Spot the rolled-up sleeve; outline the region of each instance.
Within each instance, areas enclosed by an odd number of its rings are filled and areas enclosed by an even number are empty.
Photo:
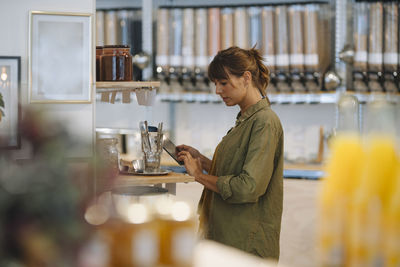
[[[222,198],[229,203],[248,203],[257,202],[259,197],[265,193],[274,170],[274,161],[275,153],[279,140],[279,131],[277,131],[276,126],[260,121],[255,121],[249,139],[247,149],[244,151],[238,151],[238,153],[243,153],[244,161],[243,167],[239,175],[231,175],[219,176],[217,180],[217,187]],[[231,164],[237,164],[234,160]]]

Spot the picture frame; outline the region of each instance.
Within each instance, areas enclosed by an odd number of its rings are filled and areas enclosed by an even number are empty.
[[[0,149],[19,149],[21,146],[21,139],[19,127],[21,118],[20,101],[20,92],[21,70],[21,56],[0,56],[0,93],[2,96],[4,107],[0,107],[2,111],[0,123]]]
[[[92,14],[88,13],[56,12],[30,11],[29,42],[29,103],[91,103],[93,82],[93,60],[92,49],[93,43]]]

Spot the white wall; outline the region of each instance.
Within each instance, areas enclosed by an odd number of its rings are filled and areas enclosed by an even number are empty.
[[[114,103],[116,104],[97,102],[96,115],[96,127],[107,128],[122,128],[137,129],[140,120],[147,120],[156,125],[160,121],[164,122],[164,129],[168,131],[174,130],[173,141],[178,144],[183,143],[194,146],[207,155],[211,157],[216,146],[229,129],[234,126],[237,113],[239,111],[238,107],[227,107],[222,103],[217,104],[213,103],[187,103],[183,102],[174,104],[157,101],[153,107],[142,107],[133,98],[131,104]],[[319,127],[323,126],[324,134],[329,134],[336,125],[336,104],[273,104],[272,109],[280,116],[285,133],[285,151],[295,153],[294,157],[313,146],[313,150],[317,149],[318,141],[317,136]],[[400,146],[400,102],[395,106],[396,118],[395,127],[397,131],[397,141]],[[368,112],[366,103],[361,107],[362,121],[362,127],[365,131]],[[311,137],[306,135],[311,128]],[[330,151],[325,148],[325,156]]]
[[[103,128],[122,128],[137,129],[140,120],[146,119],[154,124],[163,121],[165,129],[169,132],[175,124],[174,131],[175,134],[173,138],[175,143],[192,145],[208,156],[211,157],[217,144],[230,128],[234,126],[237,114],[239,110],[238,107],[227,107],[222,103],[217,104],[213,103],[187,103],[183,102],[174,104],[157,101],[153,107],[146,108],[138,105],[135,100],[128,104],[117,103],[113,104],[97,102],[96,117],[96,127]],[[330,131],[335,125],[335,108],[334,104],[326,104],[312,105],[308,104],[298,105],[290,104],[288,105],[272,105],[272,109],[277,113],[281,120],[286,133],[299,128],[304,129],[313,126],[323,126],[326,131]],[[176,115],[171,115],[172,111]]]
[[[0,37],[0,56],[21,56],[21,74],[20,101],[23,107],[28,105],[28,58],[29,40],[28,36],[29,32],[29,11],[36,11],[72,12],[89,13],[95,14],[95,0],[67,0],[63,1],[45,0],[23,0],[11,1],[1,0],[0,17],[1,32]],[[95,100],[90,104],[31,104],[30,107],[41,108],[48,110],[48,115],[55,118],[63,121],[70,132],[72,138],[77,141],[83,141],[85,145],[73,148],[70,152],[71,157],[88,157],[92,156],[93,146],[94,120]],[[19,157],[24,157],[21,152],[23,149],[19,151],[15,151]],[[94,56],[94,47],[92,54]],[[93,24],[95,23],[93,16]]]

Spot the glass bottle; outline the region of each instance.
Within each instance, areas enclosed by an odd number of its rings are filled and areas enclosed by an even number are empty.
[[[102,67],[101,76],[104,81],[131,81],[133,76],[132,67],[132,57],[130,53],[130,46],[126,45],[106,45],[103,49],[103,55],[101,59],[101,63]]]
[[[102,81],[102,76],[101,71],[102,67],[101,62],[101,58],[103,54],[103,46],[96,46],[96,81]]]
[[[385,95],[374,95],[374,99],[367,104],[366,112],[365,117],[365,132],[369,135],[377,135],[386,136],[391,138],[395,138],[397,130],[396,127],[397,112],[395,103],[388,101]]]
[[[353,95],[347,94],[343,94],[339,99],[337,107],[337,119],[336,132],[339,133],[347,132],[348,133],[359,133],[359,102],[357,98]]]

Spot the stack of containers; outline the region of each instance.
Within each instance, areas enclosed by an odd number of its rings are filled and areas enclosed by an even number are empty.
[[[208,59],[208,20],[207,9],[203,8],[195,9],[195,75],[195,84],[197,89],[201,91],[205,91],[209,90],[207,82],[206,75],[209,57]]]
[[[320,57],[318,53],[321,53],[318,48],[318,25],[319,21],[318,16],[319,6],[315,4],[308,4],[304,6],[304,57],[305,79],[306,80],[305,85],[307,89],[311,92],[315,92],[320,89],[319,82],[320,84],[319,78],[320,76],[319,71],[321,71]],[[326,49],[329,54],[330,49]],[[328,61],[326,65],[330,64],[329,63],[329,58]],[[325,65],[324,69],[328,67]]]
[[[353,89],[358,92],[386,92],[393,93],[399,91],[399,32],[398,5],[397,1],[382,1],[380,2],[355,2],[353,11],[354,13],[354,46],[355,52],[353,74]]]
[[[221,11],[221,49],[226,49],[232,46],[233,46],[233,9],[231,8],[222,8]]]
[[[354,18],[354,36],[353,34],[355,52],[354,57],[354,71],[353,75],[354,85],[354,89],[359,92],[366,92],[368,89],[366,80],[367,62],[367,58],[368,50],[367,52],[368,44],[368,4],[364,2],[359,3],[355,3],[353,11],[355,15]]]
[[[399,28],[398,7],[395,2],[390,3],[384,3],[384,42],[383,57],[384,79],[384,89],[388,92],[397,92],[399,89],[398,81],[399,73],[399,58],[398,54],[399,38],[398,34],[399,32]]]
[[[194,70],[194,13],[194,9],[190,8],[185,8],[183,11],[183,30],[182,39],[183,37],[182,46],[182,64],[183,68],[182,69],[183,87],[187,90],[192,90]]]
[[[317,4],[309,4],[305,5],[289,5],[246,7],[178,8],[160,8],[158,12],[157,41],[157,50],[156,61],[158,74],[167,71],[164,76],[171,77],[176,76],[180,84],[185,84],[185,80],[192,80],[183,87],[187,90],[196,90],[209,91],[210,87],[206,76],[207,66],[219,50],[235,46],[248,49],[254,46],[261,51],[271,72],[270,92],[315,92],[321,90],[321,74],[326,71],[330,61],[330,38],[331,31],[324,32],[320,29],[325,27],[328,19],[318,15],[323,5]],[[170,29],[165,29],[166,21],[169,21]],[[193,69],[196,75],[189,75]]]
[[[218,8],[212,8],[208,9],[208,62],[212,62],[211,61],[218,52],[220,49],[220,35],[221,37],[220,30],[220,9]]]
[[[262,35],[261,44],[261,51],[264,58],[266,62],[266,64],[269,68],[271,77],[271,82],[268,87],[269,92],[276,92],[275,81],[275,68],[276,64],[275,49],[275,8],[270,6],[265,6],[267,7],[263,7],[261,15],[261,29]]]
[[[180,69],[182,66],[182,46],[183,16],[183,9],[171,9],[170,12],[169,21],[168,25],[170,26],[169,32],[170,34],[168,39],[169,45],[169,58],[170,74],[174,75],[180,73]]]
[[[370,90],[379,92],[384,91],[380,81],[383,69],[383,4],[379,2],[371,3],[370,6],[369,22],[370,22],[369,28],[368,51],[368,85]]]
[[[275,56],[277,83],[277,88],[279,92],[290,92],[291,90],[289,83],[287,74],[289,73],[289,38],[287,12],[287,6],[277,6],[275,9],[275,22],[274,24],[276,37],[275,35],[276,45]]]
[[[254,47],[258,49],[260,49],[261,46],[262,36],[261,13],[262,9],[258,7],[249,7],[248,10],[250,25],[249,24],[250,30],[250,47]]]
[[[292,80],[291,85],[292,89],[296,92],[305,92],[305,88],[302,82],[303,77],[304,73],[304,49],[303,45],[304,41],[303,38],[304,34],[303,29],[304,29],[303,25],[304,7],[300,5],[291,5],[288,10],[289,20],[289,43],[290,51],[289,58],[290,72]]]
[[[158,9],[157,14],[158,23],[157,32],[157,40],[165,40],[161,42],[161,41],[157,42],[157,47],[156,51],[157,51],[156,57],[157,73],[160,74],[165,75],[168,71],[169,67],[168,60],[169,51],[168,42],[169,33],[168,20],[169,14],[168,16],[169,10],[167,9]]]
[[[238,7],[234,9],[234,29],[233,27],[234,33],[234,45],[244,49],[248,49],[250,47],[249,42],[250,44],[249,35],[249,23],[248,14],[246,8],[242,7]]]

